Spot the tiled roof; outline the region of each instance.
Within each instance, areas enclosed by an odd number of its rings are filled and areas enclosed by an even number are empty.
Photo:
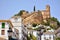
[[[0,20],[0,22],[6,22],[10,23],[10,26],[13,27],[12,22],[9,20]]]
[[[47,32],[42,33],[48,35],[46,34],[50,35],[55,33],[53,32],[51,32],[47,31]]]

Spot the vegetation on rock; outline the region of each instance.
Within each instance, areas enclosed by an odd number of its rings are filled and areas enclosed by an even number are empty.
[[[56,38],[56,40],[60,40],[60,38]]]
[[[25,10],[21,10],[19,13],[14,15],[15,16],[20,16],[24,13],[22,12],[25,12]]]
[[[35,27],[38,25],[34,23],[33,22],[32,26]]]

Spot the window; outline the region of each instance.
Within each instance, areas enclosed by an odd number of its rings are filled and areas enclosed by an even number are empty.
[[[44,40],[46,40],[46,37],[44,37]]]
[[[1,30],[1,35],[5,35],[5,30]]]
[[[48,38],[51,39],[51,37]]]
[[[2,23],[2,28],[5,28],[5,23]]]

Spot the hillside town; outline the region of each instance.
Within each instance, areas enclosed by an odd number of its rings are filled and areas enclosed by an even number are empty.
[[[46,6],[45,10],[36,10],[35,5],[33,8],[33,12],[29,12],[24,10],[22,10],[17,14],[16,14],[7,20],[0,20],[0,40],[60,40],[60,23],[57,18],[53,17],[51,17],[50,9],[50,5],[46,5]]]

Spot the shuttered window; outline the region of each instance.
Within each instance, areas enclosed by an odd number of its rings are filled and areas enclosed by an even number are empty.
[[[5,28],[5,23],[2,23],[2,28]]]

